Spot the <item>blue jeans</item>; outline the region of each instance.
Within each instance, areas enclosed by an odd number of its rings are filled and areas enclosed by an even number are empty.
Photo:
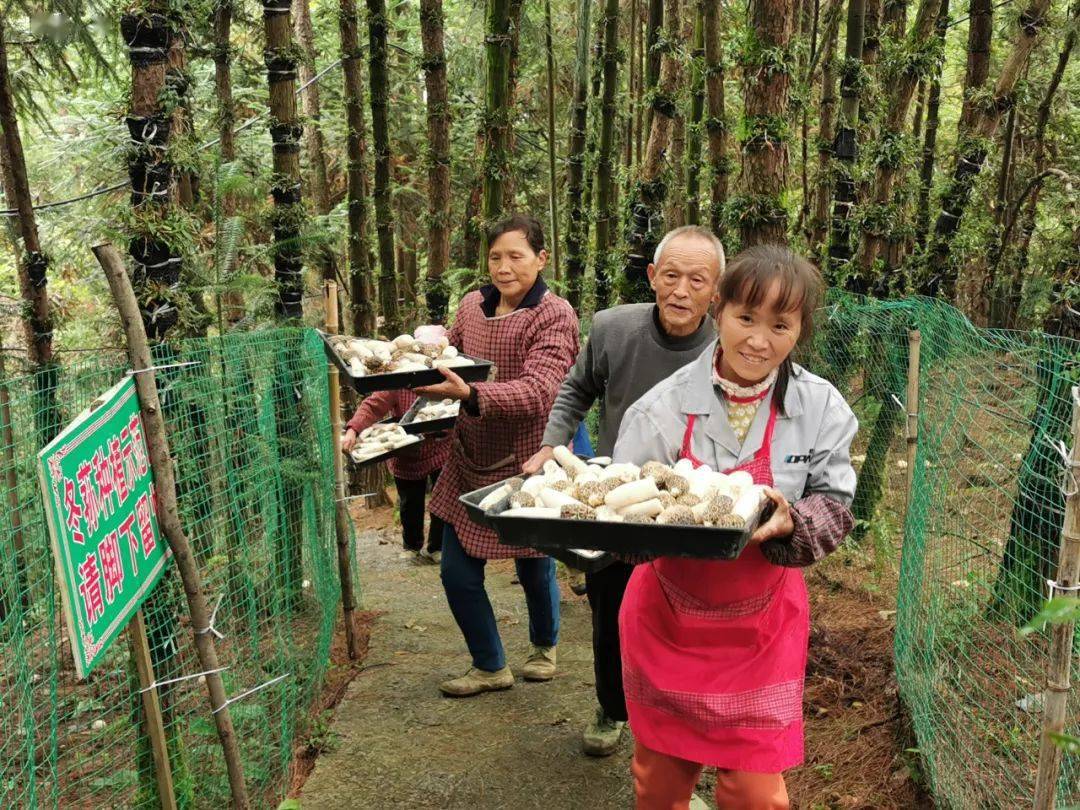
[[[491,672],[499,670],[506,665],[504,652],[492,606],[484,586],[486,560],[470,556],[463,548],[453,526],[447,523],[444,528],[441,564],[441,578],[451,611],[464,636],[475,668]],[[559,592],[555,577],[555,562],[549,557],[537,558],[519,558],[515,560],[517,576],[525,594],[529,617],[529,635],[533,645],[546,647],[556,645],[559,626]]]

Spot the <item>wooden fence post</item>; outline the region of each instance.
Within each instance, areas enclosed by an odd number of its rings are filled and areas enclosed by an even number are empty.
[[[141,689],[142,704],[147,723],[147,732],[150,739],[159,797],[162,810],[176,810],[177,804],[161,709],[149,647],[143,612],[140,607],[135,613],[128,627],[130,648],[135,662]]]
[[[354,621],[355,600],[352,585],[351,551],[349,547],[351,520],[345,499],[344,473],[341,449],[339,445],[341,426],[339,374],[336,367],[328,361],[329,402],[332,438],[333,442],[335,519],[338,565],[347,648],[350,660],[357,660],[360,656]],[[325,327],[328,334],[337,334],[339,326],[337,290],[337,283],[331,280],[326,283]]]
[[[921,333],[917,328],[908,332],[909,353],[908,357],[906,403],[906,440],[907,486],[905,515],[910,506],[917,454],[918,438],[920,360]]]
[[[209,631],[211,613],[204,594],[201,576],[178,514],[174,469],[169,449],[149,346],[135,295],[122,258],[111,244],[100,244],[91,248],[102,267],[120,315],[141,408],[146,439],[157,492],[159,524],[172,552],[185,592],[199,662],[205,672],[211,707],[225,761],[233,804],[236,810],[247,810],[249,804],[237,739],[231,718],[213,636]]]
[[[1075,621],[1053,624],[1044,703],[1044,725],[1040,744],[1034,803],[1035,810],[1051,810],[1055,807],[1057,782],[1062,759],[1062,750],[1051,738],[1051,733],[1062,733],[1064,726],[1068,694],[1070,687],[1070,672]],[[1077,473],[1080,468],[1080,389],[1073,387],[1071,391],[1073,401],[1071,430],[1072,442],[1065,478],[1067,490],[1057,576],[1049,594],[1053,598],[1055,590],[1059,590],[1064,598],[1078,599],[1077,585],[1080,580],[1080,494],[1078,490]]]

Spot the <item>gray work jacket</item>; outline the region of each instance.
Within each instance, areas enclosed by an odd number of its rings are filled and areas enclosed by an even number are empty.
[[[725,471],[748,462],[761,445],[769,415],[768,399],[758,410],[742,445],[730,427],[722,392],[713,383],[713,361],[717,344],[715,340],[698,358],[656,385],[628,409],[622,420],[613,454],[613,461],[640,464],[652,460],[671,464],[678,460],[689,414],[697,414],[691,447],[694,456],[715,470]],[[849,507],[855,494],[856,476],[850,460],[850,445],[859,424],[849,405],[833,385],[796,364],[787,387],[784,414],[777,414],[771,457],[774,485],[791,503],[808,494],[823,494]]]

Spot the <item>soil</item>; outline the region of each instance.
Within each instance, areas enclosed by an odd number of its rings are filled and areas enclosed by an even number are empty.
[[[366,660],[345,670],[351,678],[331,727],[299,758],[290,795],[299,795],[305,810],[354,807],[465,808],[631,808],[632,788],[629,772],[632,743],[628,733],[614,756],[595,760],[580,753],[580,732],[595,707],[588,604],[563,582],[558,677],[546,685],[518,682],[508,691],[455,700],[442,697],[436,687],[441,680],[464,673],[469,663],[461,636],[446,606],[437,567],[403,559],[392,507],[369,510],[356,506],[363,605],[371,636]],[[807,761],[786,775],[794,808],[916,808],[933,806],[921,790],[918,769],[899,704],[892,668],[893,594],[877,593],[865,554],[841,551],[807,573],[811,599],[812,630],[805,700]],[[514,583],[512,561],[490,562],[487,583],[511,667],[520,666],[528,651],[527,615],[520,587]],[[706,771],[697,793],[711,799],[712,776]],[[313,773],[303,781],[317,752]]]

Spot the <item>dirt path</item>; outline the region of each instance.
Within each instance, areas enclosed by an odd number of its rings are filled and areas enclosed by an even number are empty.
[[[588,605],[564,586],[558,677],[548,685],[518,682],[512,690],[461,700],[443,699],[436,688],[440,679],[462,673],[469,665],[461,636],[448,611],[436,568],[403,561],[390,510],[359,513],[358,546],[365,609],[385,612],[375,620],[365,666],[350,686],[334,720],[332,751],[323,754],[302,790],[303,810],[334,808],[602,809],[631,807],[629,737],[615,756],[599,760],[581,755],[579,733],[594,704]],[[807,720],[807,764],[787,775],[798,808],[908,808],[928,806],[909,768],[891,670],[891,598],[868,592],[858,558],[839,554],[808,576],[814,621],[805,705]],[[512,583],[512,563],[489,563],[488,585],[512,669],[523,661],[528,649],[526,610],[520,586]],[[710,778],[707,773],[699,792],[708,797]]]

